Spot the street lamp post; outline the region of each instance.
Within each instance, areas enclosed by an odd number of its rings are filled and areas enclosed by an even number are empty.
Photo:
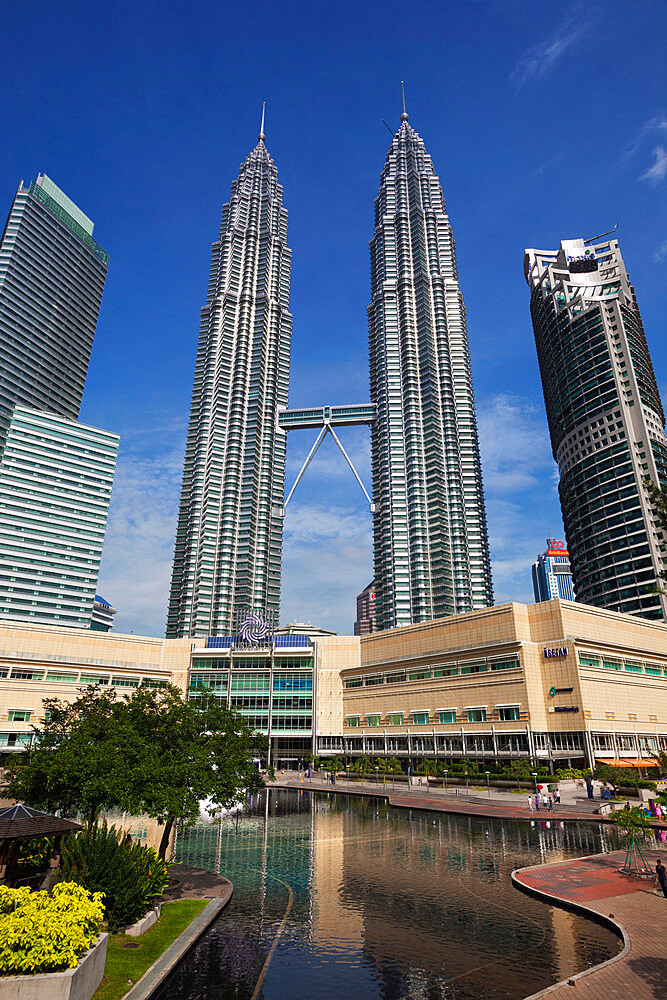
[[[376,788],[379,784],[378,772],[379,770],[377,764],[375,767],[376,779]]]
[[[489,780],[490,776],[490,772],[488,770],[484,773],[486,773],[487,779],[487,793],[490,798],[490,784]]]
[[[448,769],[446,768],[444,770],[444,774],[445,790],[447,793],[447,779]]]

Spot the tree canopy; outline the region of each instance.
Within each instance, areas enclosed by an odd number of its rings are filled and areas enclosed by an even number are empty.
[[[178,820],[193,822],[198,817],[201,800],[207,800],[211,811],[233,804],[244,790],[255,790],[263,784],[253,758],[264,748],[265,738],[251,730],[242,718],[213,697],[184,700],[178,688],[167,686],[161,689],[139,688],[119,698],[114,689],[86,688],[73,703],[51,698],[44,701],[45,719],[33,748],[17,758],[8,788],[9,794],[42,809],[81,813],[89,824],[95,823],[101,810],[116,808],[135,814],[146,813],[165,826],[159,853],[164,857],[173,825]]]

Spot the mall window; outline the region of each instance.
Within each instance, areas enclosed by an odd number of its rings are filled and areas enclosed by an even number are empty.
[[[429,719],[429,715],[428,711],[420,711],[418,712],[412,712],[413,725],[428,725]]]
[[[435,678],[451,676],[455,676],[458,675],[458,667],[454,665],[446,667],[433,669],[433,677]]]
[[[389,725],[393,726],[404,725],[404,713],[400,712],[401,713],[389,713],[388,716]]]
[[[579,663],[581,666],[594,667],[600,667],[600,658],[589,654],[579,653]]]
[[[455,708],[450,710],[439,711],[438,715],[440,724],[451,724],[456,723],[457,714]]]
[[[613,751],[614,745],[613,736],[609,734],[592,734],[593,749],[596,751]]]
[[[622,667],[622,662],[619,660],[604,658],[602,662],[605,669],[621,671]]]
[[[520,719],[520,705],[515,705],[513,706],[501,706],[498,710],[500,721],[516,721]]]
[[[511,658],[490,662],[490,669],[494,671],[512,669],[520,668],[520,663],[518,657],[513,657]]]
[[[398,671],[400,672],[391,673],[386,675],[386,683],[391,684],[400,682],[404,682],[406,679],[406,675],[405,671]]]
[[[410,672],[408,675],[408,680],[413,681],[413,680],[430,679],[431,675],[430,669],[424,669],[414,672]]]
[[[8,715],[8,721],[13,722],[30,722],[32,712],[29,710],[15,710],[9,710]]]
[[[642,667],[641,663],[634,661],[628,661],[626,660],[624,665],[627,672],[642,673]]]
[[[381,725],[381,714],[369,714],[367,717],[367,723],[369,727],[377,727]]]
[[[483,722],[487,722],[487,712],[486,708],[478,707],[480,708],[471,708],[467,709],[467,719],[469,723]]]
[[[346,689],[362,687],[363,683],[363,678],[350,678],[345,681],[345,687]]]
[[[347,726],[350,727],[355,728],[360,726],[360,716],[348,716],[346,719]]]
[[[381,674],[379,675],[370,676],[365,679],[365,686],[375,686],[384,684],[384,676]]]
[[[71,673],[48,671],[46,678],[47,682],[70,683],[77,683],[78,679],[78,673]],[[138,686],[138,682],[133,686]]]
[[[478,661],[461,665],[460,672],[462,674],[473,674],[487,671],[488,667],[485,661]]]

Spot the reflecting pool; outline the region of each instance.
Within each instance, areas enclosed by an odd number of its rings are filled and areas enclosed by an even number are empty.
[[[227,875],[235,885],[232,901],[161,990],[159,1000],[299,1000],[330,997],[341,1000],[516,1000],[616,954],[621,946],[614,934],[592,922],[526,896],[511,885],[510,872],[517,867],[617,848],[610,829],[590,824],[559,824],[557,819],[537,825],[396,809],[376,800],[338,794],[270,788],[251,800],[245,813],[184,831],[177,840],[176,859]]]

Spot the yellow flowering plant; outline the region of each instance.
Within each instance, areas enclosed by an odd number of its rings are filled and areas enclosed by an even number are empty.
[[[64,882],[54,886],[51,895],[44,891],[31,891],[28,887],[12,888],[0,885],[0,976],[6,976],[56,972],[75,967],[79,959],[94,943],[99,933],[103,915],[103,893],[92,893],[72,882]]]

